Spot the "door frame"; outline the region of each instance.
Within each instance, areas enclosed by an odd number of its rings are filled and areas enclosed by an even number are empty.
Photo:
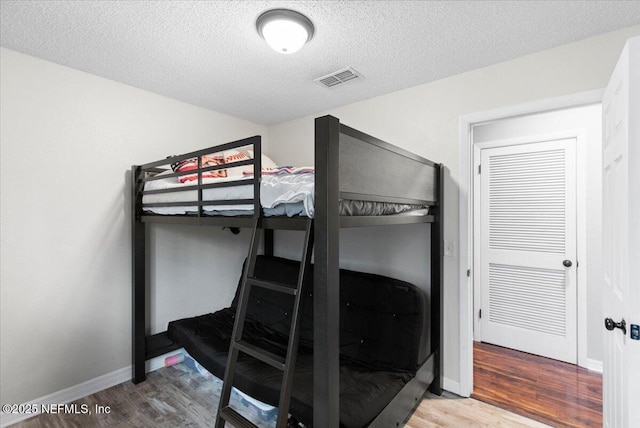
[[[474,310],[474,277],[476,271],[473,258],[474,242],[473,190],[477,166],[474,154],[476,149],[472,140],[472,127],[476,124],[534,114],[601,103],[604,88],[512,106],[461,116],[459,120],[459,169],[460,173],[459,188],[459,292],[460,299],[459,314],[460,325],[459,344],[460,353],[459,358],[460,377],[459,395],[467,397],[471,395],[473,388],[473,352]],[[587,155],[578,142],[577,155],[579,160],[577,173],[578,187],[578,210],[584,209],[584,184],[585,164],[580,157]],[[587,226],[578,224],[578,259],[582,264],[577,277],[578,284],[585,283],[585,277],[581,272],[586,272],[586,248],[583,232]],[[586,360],[586,322],[578,332],[578,362],[581,363],[581,349],[584,353],[584,360]],[[583,303],[578,295],[578,306]],[[585,330],[583,339],[580,330]],[[579,329],[581,323],[579,315]]]

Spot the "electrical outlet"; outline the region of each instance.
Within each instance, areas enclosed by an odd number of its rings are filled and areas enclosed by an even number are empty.
[[[630,336],[632,340],[640,340],[640,326],[637,324],[631,324],[630,327],[631,331]]]
[[[455,241],[445,240],[444,243],[444,255],[447,256],[451,256],[451,257],[455,256]]]

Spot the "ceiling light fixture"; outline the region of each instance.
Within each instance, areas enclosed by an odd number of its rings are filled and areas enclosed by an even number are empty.
[[[280,53],[289,54],[296,52],[307,42],[313,37],[314,31],[313,23],[305,16],[295,11],[287,9],[272,9],[263,13],[257,18],[256,27],[258,32],[273,49]]]

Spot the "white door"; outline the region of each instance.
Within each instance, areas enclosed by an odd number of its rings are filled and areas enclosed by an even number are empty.
[[[603,418],[605,428],[640,427],[640,342],[636,336],[640,318],[640,36],[628,41],[613,73],[603,98],[603,213],[604,283],[603,290],[604,316],[609,319],[604,342],[605,346],[603,380]]]
[[[481,325],[483,341],[572,363],[577,363],[576,304],[576,138],[483,149],[481,153],[481,205],[480,220],[481,246]]]

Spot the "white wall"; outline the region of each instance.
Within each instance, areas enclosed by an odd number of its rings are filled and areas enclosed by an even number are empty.
[[[438,162],[443,162],[452,174],[446,183],[445,240],[458,243],[458,124],[461,115],[604,87],[627,38],[640,34],[640,25],[614,32],[422,85],[371,99],[314,115],[332,114],[348,125]],[[445,312],[444,366],[445,386],[455,390],[459,381],[459,320],[458,251],[456,246],[454,257],[445,257]],[[279,163],[308,164],[313,161],[313,117],[306,117],[270,127],[269,132],[270,153],[276,154]],[[343,264],[348,265],[358,260],[372,260],[363,269],[376,272],[382,268],[376,261],[386,250],[388,235],[378,239],[378,245],[368,245],[357,250],[342,249]],[[416,239],[414,230],[407,228],[393,235],[405,243],[407,258],[414,258],[420,244]],[[402,272],[400,277],[412,276],[421,277],[424,268],[420,262],[401,261],[410,272]],[[370,232],[362,230],[348,233],[371,239]],[[339,86],[329,90],[340,91]]]
[[[178,154],[266,132],[265,127],[165,98],[151,93],[4,49],[0,50],[1,140],[1,263],[0,271],[1,297],[1,403],[24,403],[130,365],[131,312],[129,184],[127,172],[132,165],[153,161],[170,154]],[[238,275],[247,250],[248,234],[233,237],[228,231],[215,228],[153,226],[149,237],[152,247],[150,272],[155,291],[151,322],[153,331],[164,330],[168,320],[222,308],[230,303]]]

